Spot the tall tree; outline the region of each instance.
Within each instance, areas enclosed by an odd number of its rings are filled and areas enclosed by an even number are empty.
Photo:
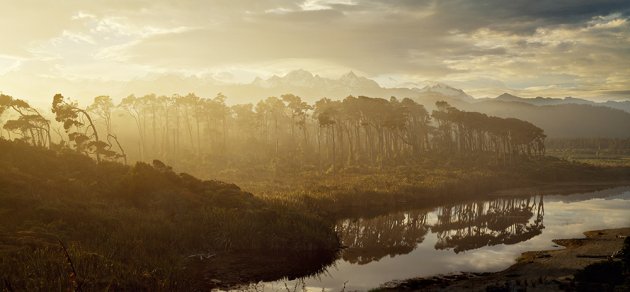
[[[117,136],[113,133],[112,124],[112,113],[114,106],[112,99],[108,96],[98,96],[94,98],[93,102],[89,107],[88,105],[87,111],[93,113],[102,120],[105,125],[107,141],[111,150],[114,142],[118,148],[123,159],[125,164],[127,163],[127,156],[124,149],[119,141]]]
[[[138,98],[134,95],[130,95],[125,98],[124,97],[118,106],[127,112],[133,119],[136,125],[138,134],[138,148],[141,160],[143,160],[147,154],[146,151],[147,150],[146,145],[145,133],[144,112],[145,106],[142,100]]]
[[[56,94],[53,98],[52,111],[55,115],[55,119],[59,122],[63,123],[64,128],[68,134],[70,141],[74,142],[77,150],[81,152],[93,153],[99,163],[102,156],[113,159],[120,158],[119,154],[111,150],[108,144],[100,140],[98,131],[91,116],[87,110],[80,108],[76,102],[67,100],[60,94]],[[87,120],[87,125],[83,123]]]

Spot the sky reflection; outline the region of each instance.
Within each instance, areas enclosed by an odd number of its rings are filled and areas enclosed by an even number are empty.
[[[622,187],[602,191],[569,195],[556,195],[544,196],[544,215],[542,233],[514,244],[499,244],[455,252],[454,248],[436,249],[436,245],[439,241],[437,229],[439,214],[448,207],[442,207],[431,210],[418,210],[391,214],[365,220],[344,221],[340,223],[347,225],[349,221],[362,226],[380,241],[376,241],[359,233],[352,243],[362,248],[371,247],[359,240],[369,240],[370,246],[379,243],[386,245],[376,248],[379,254],[369,261],[361,264],[349,262],[343,257],[328,269],[328,274],[315,278],[304,279],[304,286],[319,291],[323,288],[339,290],[345,286],[349,290],[367,290],[392,280],[462,271],[477,272],[490,272],[502,270],[511,265],[522,252],[532,250],[555,249],[552,239],[583,237],[583,232],[589,230],[626,227],[630,226],[630,187]],[[487,216],[487,210],[472,220],[473,224],[460,229],[463,235],[488,231],[487,222],[478,219]],[[383,253],[394,241],[396,235],[399,241],[410,241],[417,240],[417,244],[410,252],[404,253],[398,249],[392,254]],[[450,208],[479,212],[481,204],[486,206],[493,202],[487,201],[454,206]],[[511,211],[500,215],[499,220],[522,220],[522,212]],[[505,230],[514,232],[526,225],[533,226],[536,216],[535,208],[526,224],[515,224]],[[264,284],[266,291],[280,289],[285,290],[284,281]],[[423,227],[416,224],[410,224],[410,219],[418,218],[430,229],[427,233],[421,232]],[[374,228],[384,228],[380,234],[374,235]],[[288,281],[288,286],[292,288],[296,281]],[[354,246],[350,246],[346,251],[351,251]],[[390,232],[404,232],[397,235]],[[368,253],[367,249],[363,249],[362,253]],[[530,200],[539,199],[530,196]],[[465,241],[470,238],[460,238]]]

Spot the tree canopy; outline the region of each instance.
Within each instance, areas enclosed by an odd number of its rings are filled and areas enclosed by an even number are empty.
[[[160,159],[171,163],[175,161],[195,165],[213,165],[224,168],[233,165],[269,165],[274,168],[303,169],[318,169],[323,172],[335,172],[340,169],[361,166],[385,167],[413,163],[424,156],[435,155],[484,155],[498,163],[511,163],[516,157],[529,159],[544,155],[544,131],[529,122],[512,118],[499,118],[476,112],[462,111],[443,101],[436,102],[437,109],[430,114],[423,105],[410,98],[374,98],[363,96],[349,96],[340,100],[323,98],[310,105],[294,94],[267,97],[255,104],[228,105],[226,96],[220,93],[212,98],[199,97],[193,93],[185,95],[159,96],[152,94],[138,97],[133,94],[125,98],[116,106],[109,96],[98,96],[90,106],[83,107],[59,94],[54,96],[52,106],[56,121],[62,124],[73,147],[79,151],[95,156],[97,160],[126,158],[128,154],[122,148],[133,149],[128,153],[136,160]],[[17,119],[4,121],[4,128],[37,145],[49,143],[50,122],[25,102],[3,95],[0,101],[0,114],[12,108],[18,115]],[[129,132],[128,122],[134,124],[135,134],[118,142],[116,125],[123,126]]]

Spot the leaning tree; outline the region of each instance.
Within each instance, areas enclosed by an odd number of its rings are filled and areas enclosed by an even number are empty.
[[[0,115],[9,109],[11,109],[18,115],[17,119],[7,120],[4,124],[3,128],[10,132],[15,132],[21,135],[23,140],[30,141],[33,145],[45,147],[46,145],[51,146],[50,127],[50,121],[43,117],[38,110],[30,106],[27,102],[20,99],[16,99],[7,95],[0,95]]]
[[[56,94],[53,99],[52,107],[52,111],[55,115],[56,121],[61,122],[66,132],[70,141],[75,143],[75,148],[80,152],[91,154],[95,155],[98,162],[100,162],[102,156],[111,159],[121,158],[123,156],[111,150],[111,145],[100,140],[98,131],[90,114],[85,110],[79,107],[77,102],[73,101],[67,100],[60,94]]]

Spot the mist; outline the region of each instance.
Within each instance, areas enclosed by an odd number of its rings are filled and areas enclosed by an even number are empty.
[[[399,1],[190,1],[172,3],[165,1],[74,1],[52,4],[41,1],[5,3],[0,28],[4,41],[0,48],[0,288],[4,291],[62,290],[75,291],[292,291],[543,290],[547,291],[627,289],[630,246],[630,93],[628,4],[624,1],[523,2]]]

